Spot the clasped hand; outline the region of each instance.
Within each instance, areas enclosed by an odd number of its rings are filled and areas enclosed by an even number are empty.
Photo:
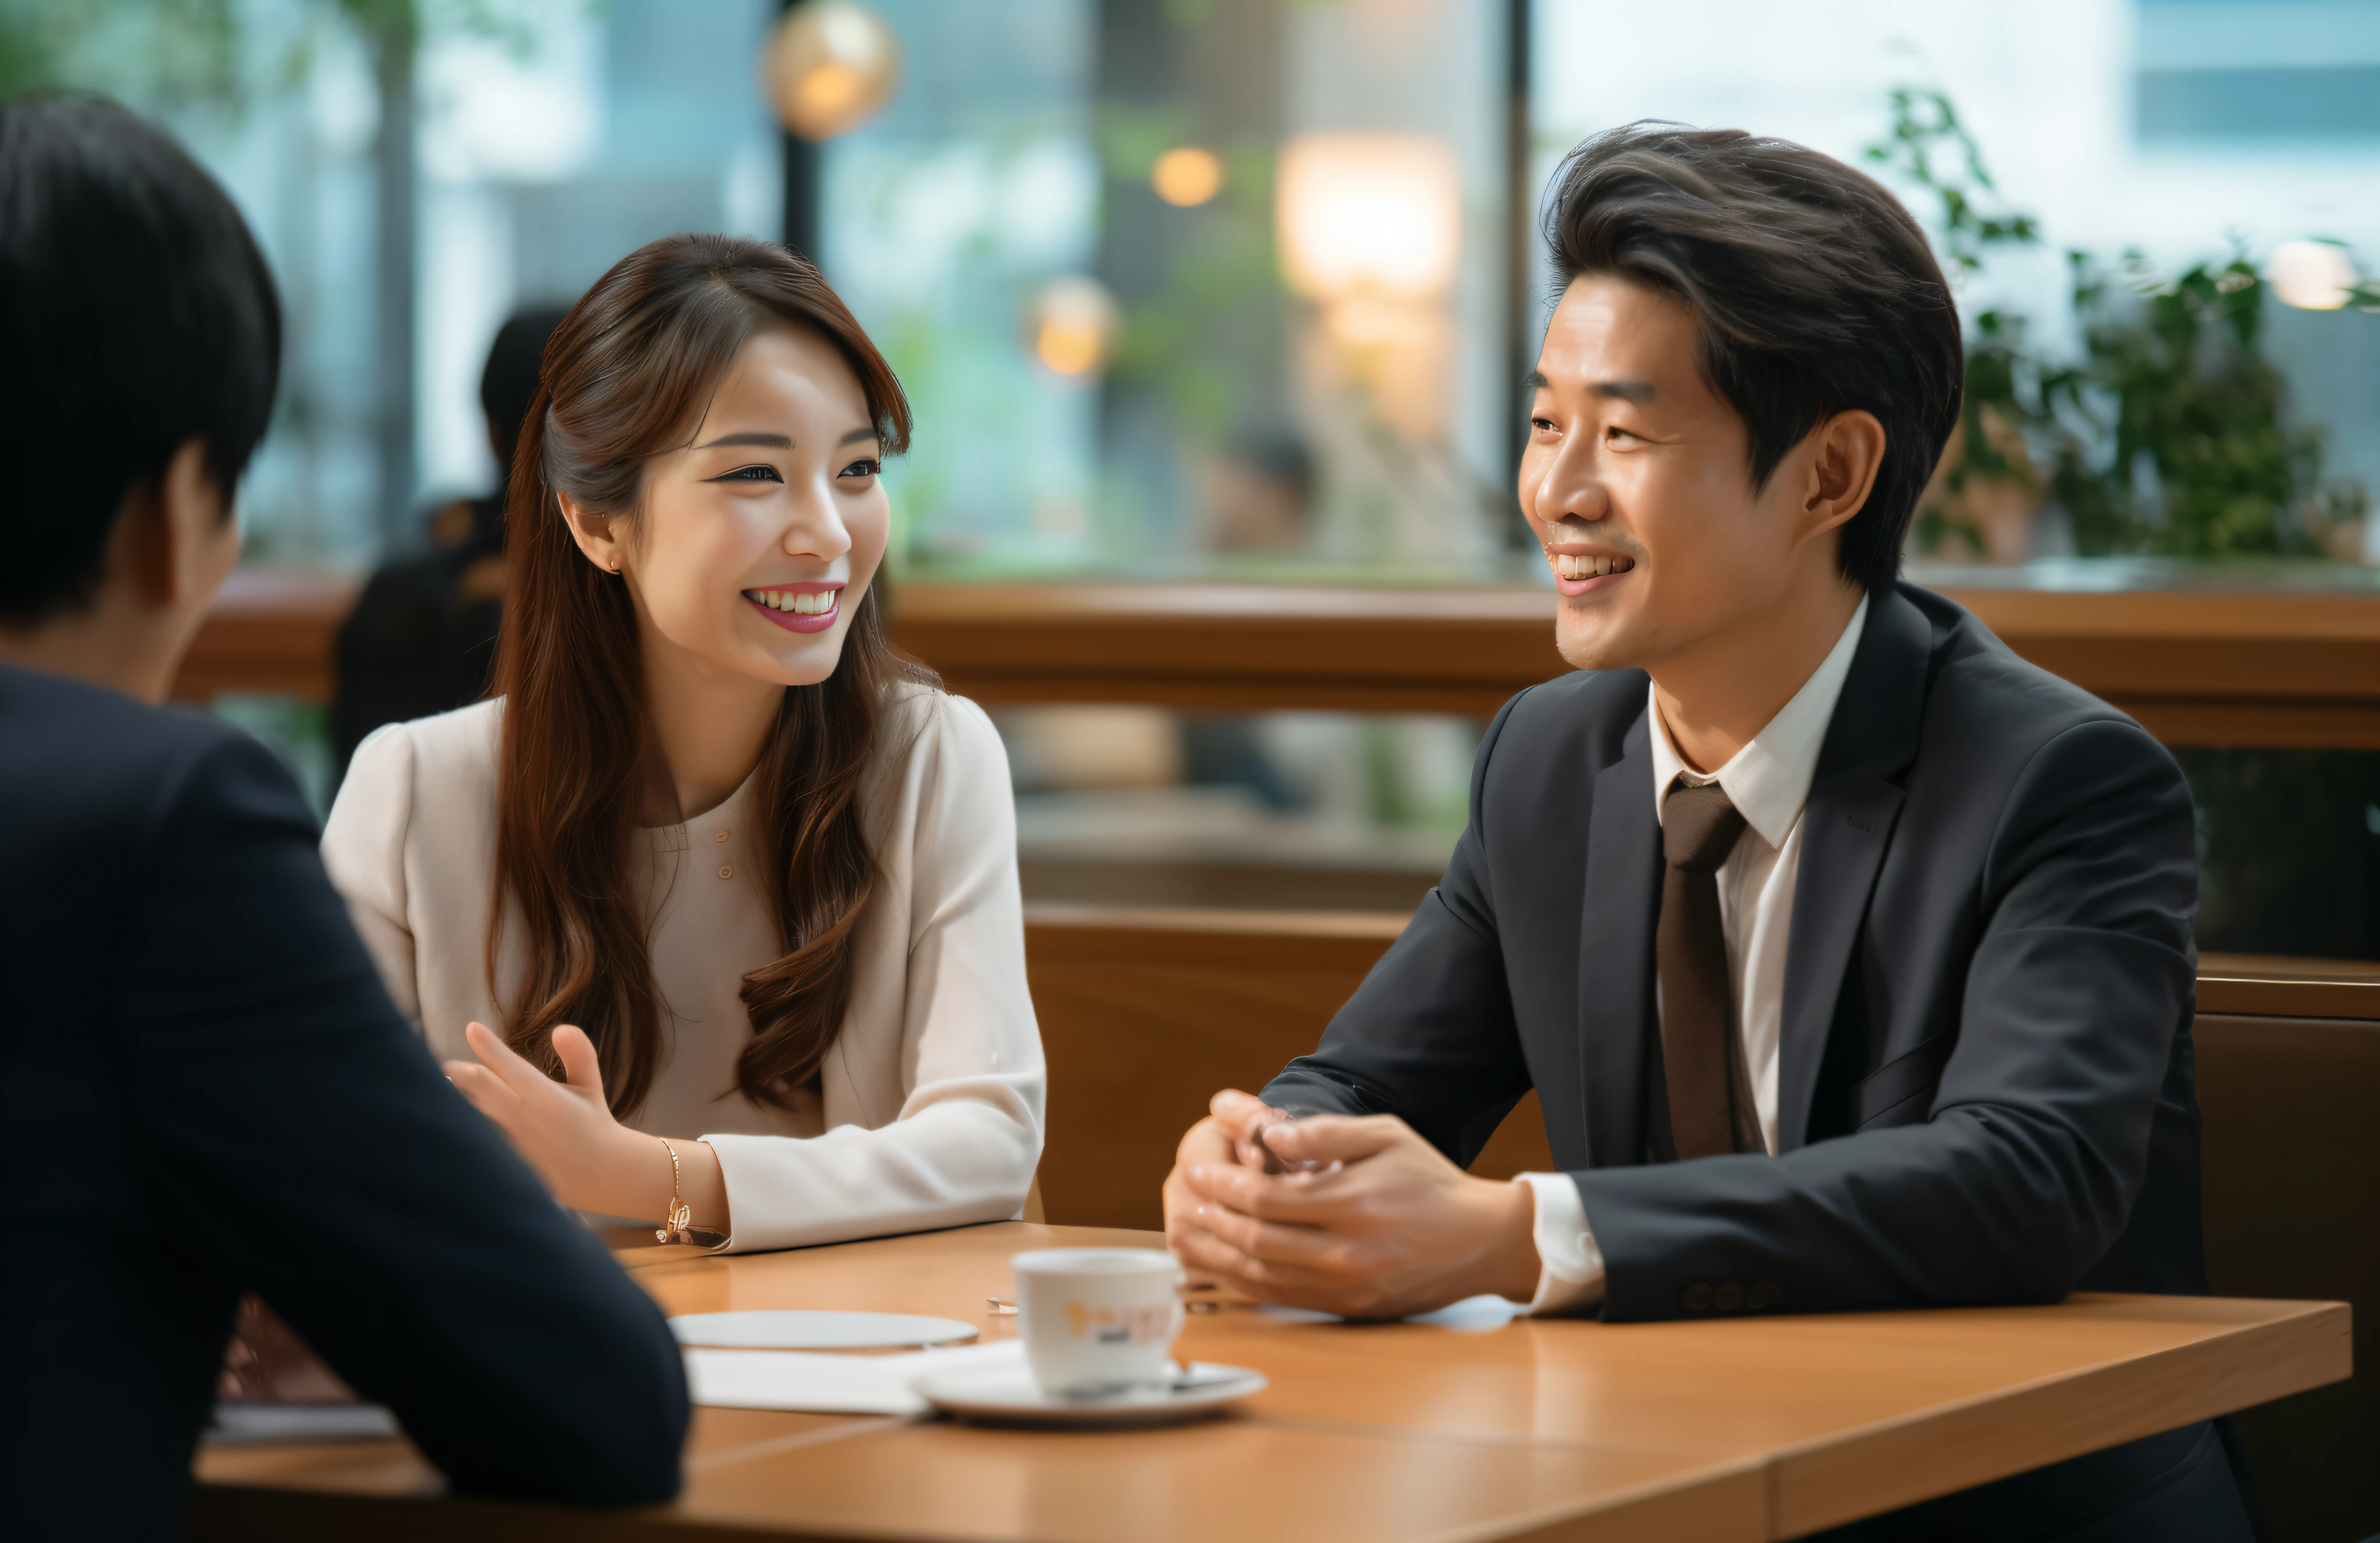
[[[1396,1116],[1292,1118],[1244,1092],[1226,1090],[1212,1100],[1211,1114],[1185,1134],[1163,1191],[1168,1243],[1185,1266],[1213,1274],[1259,1300],[1361,1318],[1397,1318],[1488,1292],[1525,1303],[1533,1295],[1541,1269],[1534,1239],[1535,1198],[1525,1185],[1478,1179],[1464,1173]],[[1268,1150],[1291,1171],[1266,1173]]]

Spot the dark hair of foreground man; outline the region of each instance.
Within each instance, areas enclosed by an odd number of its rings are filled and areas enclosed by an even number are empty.
[[[84,101],[0,103],[0,450],[11,469],[0,507],[0,957],[1,1122],[26,1166],[5,1221],[15,1239],[5,1326],[5,1482],[13,1533],[25,1537],[171,1537],[239,1298],[256,1293],[364,1397],[385,1403],[458,1490],[593,1504],[653,1503],[674,1494],[687,1409],[681,1363],[660,1313],[444,1079],[389,1001],[317,858],[315,822],[285,770],[251,737],[208,719],[151,706],[236,546],[230,497],[268,418],[279,353],[278,299],[255,244],[223,191],[167,138],[121,109]]]

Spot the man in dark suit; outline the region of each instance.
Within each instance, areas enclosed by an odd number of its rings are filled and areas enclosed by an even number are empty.
[[[24,1537],[170,1537],[242,1294],[256,1293],[361,1394],[386,1404],[455,1485],[471,1491],[592,1504],[657,1503],[674,1493],[688,1408],[679,1356],[659,1312],[445,1080],[391,1004],[316,856],[317,830],[292,778],[261,745],[225,724],[155,706],[240,541],[231,497],[271,411],[281,344],[278,302],[261,255],[224,192],[167,138],[119,109],[92,102],[0,103],[0,1106],[22,1169],[4,1205],[12,1246],[5,1322],[6,1481],[11,1532]]]
[[[1557,643],[1580,672],[1521,694],[1497,715],[1476,756],[1469,823],[1439,886],[1310,1054],[1255,1098],[1226,1092],[1184,1142],[1165,1194],[1170,1237],[1184,1258],[1268,1299],[1372,1317],[1419,1310],[1480,1292],[1616,1320],[2056,1300],[2072,1289],[2204,1293],[2191,1040],[2196,878],[2190,795],[2171,757],[2124,715],[2015,658],[1957,606],[1896,581],[1906,522],[1960,413],[1962,355],[1953,302],[1918,227],[1881,187],[1820,154],[1737,133],[1638,125],[1591,140],[1566,162],[1545,227],[1564,286],[1541,353],[1519,492],[1561,589]],[[2249,1530],[2223,1441],[2200,1424],[1858,1525],[1847,1537],[2236,1540]],[[1506,1112],[1534,1087],[1560,1172],[1495,1184],[1462,1172]]]

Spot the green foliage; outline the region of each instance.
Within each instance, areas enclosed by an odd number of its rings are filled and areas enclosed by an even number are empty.
[[[0,0],[0,98],[37,92],[86,91],[112,96],[145,112],[168,114],[199,109],[237,115],[262,98],[296,87],[310,67],[321,26],[350,27],[378,52],[394,46],[410,52],[431,31],[482,37],[525,54],[533,36],[526,19],[539,0],[303,0],[301,23],[275,48],[262,46],[243,0]]]
[[[2025,318],[1990,310],[1973,315],[1968,341],[1961,456],[1944,480],[1955,494],[1979,478],[2035,484],[2034,462],[2047,461],[2047,492],[2068,513],[2080,553],[2148,553],[2193,557],[2318,553],[2307,525],[2354,518],[2364,504],[2360,487],[2323,482],[2321,434],[2283,424],[2287,381],[2258,346],[2268,286],[2242,251],[2164,280],[2138,250],[2123,257],[2118,283],[2087,253],[2069,252],[2071,300],[2084,346],[2080,359],[2053,360],[2028,345]],[[1931,195],[1939,207],[1938,241],[1948,264],[1961,273],[1980,272],[1995,250],[2039,244],[2038,223],[2025,213],[1983,207],[1999,201],[1978,147],[1943,92],[1905,88],[1891,92],[1892,124],[1867,158]],[[1920,517],[1920,540],[1939,535],[1943,516],[1936,509]],[[2363,283],[2350,302],[2380,301],[2380,286]]]
[[[2120,285],[2084,254],[2070,254],[2073,300],[2085,351],[2080,363],[2042,371],[2039,425],[2053,446],[2052,492],[2070,512],[2079,550],[2215,557],[2248,553],[2317,555],[2304,518],[2317,502],[2353,502],[2346,490],[2323,490],[2320,432],[2286,428],[2281,419],[2287,381],[2258,347],[2268,286],[2244,255],[2194,265],[2168,282],[2138,252],[2130,250],[2122,261]]]
[[[1272,240],[1273,167],[1270,145],[1251,141],[1220,149],[1224,182],[1215,198],[1196,208],[1154,211],[1166,228],[1170,256],[1158,291],[1127,304],[1111,372],[1115,379],[1161,392],[1175,420],[1196,443],[1220,443],[1248,399],[1252,383],[1270,377],[1279,369],[1283,300]],[[1172,111],[1109,109],[1097,127],[1100,161],[1111,180],[1146,187],[1158,154],[1192,140],[1184,115]]]
[[[1866,148],[1865,157],[1932,194],[1942,207],[1941,231],[1944,255],[1958,268],[1969,273],[1981,269],[1989,248],[2010,243],[2037,242],[2038,225],[2031,215],[2011,211],[1989,215],[1978,211],[1974,190],[1997,196],[1998,190],[1984,164],[1980,148],[1963,125],[1945,92],[1902,86],[1889,92],[1892,118],[1886,140]],[[1951,164],[1947,173],[1940,166],[1946,159]]]
[[[55,91],[100,91],[157,109],[235,106],[240,97],[237,0],[0,0],[0,97]]]
[[[1945,259],[1961,274],[1980,272],[1993,249],[2038,243],[2037,221],[2014,210],[1985,213],[1979,193],[1998,198],[1980,149],[1944,92],[1903,87],[1890,91],[1891,121],[1885,140],[1865,149],[1867,159],[1932,196],[1939,208],[1939,243]],[[2032,383],[2033,362],[2024,346],[2025,319],[1989,310],[1974,314],[1967,341],[1958,460],[1948,470],[1946,482],[1952,494],[1962,494],[1977,480],[2009,480],[2030,486],[2035,481],[2030,464],[2010,456],[2011,431],[2034,417],[2024,398]],[[1915,535],[1927,546],[1938,545],[1945,532],[1945,515],[1937,505],[1920,511]]]

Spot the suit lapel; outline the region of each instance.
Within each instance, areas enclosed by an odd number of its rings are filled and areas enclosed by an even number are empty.
[[[1805,1143],[1816,1085],[1843,980],[1904,794],[1900,779],[1916,754],[1932,632],[1924,615],[1894,589],[1872,590],[1869,615],[1821,751],[1803,820],[1802,848],[1788,946],[1779,1053],[1778,1140],[1779,1152],[1794,1150]]]
[[[1648,724],[1641,714],[1623,742],[1621,758],[1596,775],[1587,849],[1579,963],[1579,1014],[1585,1127],[1590,1166],[1600,1168],[1639,1164],[1644,1154],[1643,1094],[1653,1008],[1653,940],[1660,877],[1658,827],[1654,806]]]

